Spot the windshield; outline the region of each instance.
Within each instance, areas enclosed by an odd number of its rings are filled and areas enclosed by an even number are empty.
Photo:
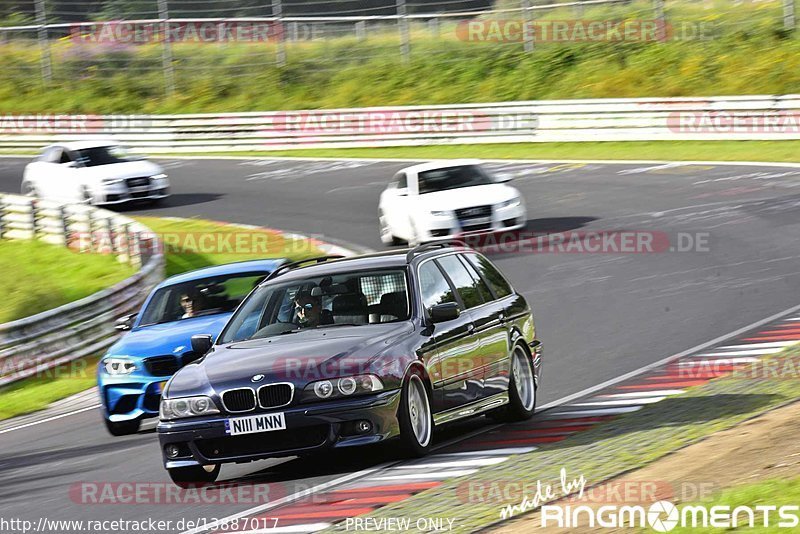
[[[111,146],[95,147],[76,151],[76,160],[85,167],[89,167],[112,164],[130,161],[140,158],[130,155],[124,147],[116,145]]]
[[[326,328],[341,325],[369,325],[407,320],[409,316],[407,282],[404,270],[357,271],[355,272],[296,280],[283,284],[275,284],[264,286],[253,292],[233,316],[220,337],[220,344],[268,337],[302,331],[306,329]]]
[[[263,280],[268,273],[242,273],[233,275],[225,275],[190,281],[161,288],[153,295],[142,315],[140,326],[184,320],[196,317],[231,312],[238,306],[247,294]]]
[[[418,176],[418,188],[419,194],[422,194],[459,188],[491,184],[496,182],[480,165],[465,165],[420,172]]]

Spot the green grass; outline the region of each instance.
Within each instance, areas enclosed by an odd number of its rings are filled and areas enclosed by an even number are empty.
[[[286,239],[274,231],[255,229],[242,229],[219,222],[200,219],[192,219],[176,220],[167,218],[147,217],[136,217],[136,219],[159,235],[165,247],[166,257],[166,272],[168,276],[208,266],[240,261],[268,258],[289,258],[293,260],[322,255],[320,250],[305,240]],[[201,237],[209,235],[213,237],[213,242],[221,245],[208,247],[202,244]],[[230,243],[232,248],[230,253],[224,243]],[[237,237],[242,240],[239,246],[235,245]],[[230,241],[226,241],[226,236],[230,236]]]
[[[121,281],[134,274],[135,268],[121,263],[112,255],[84,254],[59,246],[36,241],[24,241],[0,240],[0,272],[4,273],[4,297],[0,302],[0,323],[6,322],[36,314],[88,296]]]
[[[443,24],[440,38],[431,37],[420,25],[412,28],[411,58],[405,63],[400,56],[396,29],[390,27],[360,43],[352,37],[338,37],[287,45],[288,62],[283,68],[275,65],[276,49],[273,43],[172,44],[178,91],[173,96],[165,97],[160,44],[110,46],[64,40],[51,44],[55,82],[45,88],[38,75],[40,50],[34,40],[17,40],[0,46],[0,64],[5,75],[0,80],[0,113],[166,113],[298,109],[411,104],[436,104],[562,98],[762,94],[800,93],[800,40],[782,28],[781,2],[774,1],[733,5],[728,1],[693,3],[669,1],[667,15],[675,26],[688,22],[708,24],[708,38],[662,42],[607,41],[595,42],[542,43],[533,53],[525,53],[521,43],[478,43],[458,40],[454,24]],[[653,19],[651,1],[640,0],[630,4],[585,9],[584,20]],[[548,13],[547,18],[573,19],[572,9]]]
[[[48,371],[42,373],[38,376],[25,379],[3,388],[0,392],[0,420],[34,412],[45,408],[51,403],[86,390],[96,385],[96,366],[99,359],[99,355],[82,358]]]
[[[709,500],[699,503],[709,510],[714,506],[727,506],[732,510],[739,506],[743,506],[753,508],[758,505],[773,506],[777,507],[795,505],[800,501],[800,476],[787,480],[775,479],[767,480],[755,483],[739,485],[722,491]],[[670,532],[675,533],[689,532],[693,533],[704,532],[720,532],[720,528],[684,527],[679,526]],[[738,529],[729,528],[725,530],[740,530],[744,531],[753,530],[746,526],[747,515],[743,514],[738,517],[745,525]],[[777,512],[771,515],[771,525],[776,532],[784,529],[774,528],[778,519]],[[756,513],[756,520],[754,524],[758,525],[760,514]]]
[[[0,305],[0,313],[10,314],[12,309],[22,317],[35,313],[26,310],[42,311],[91,294],[133,274],[132,268],[119,264],[108,256],[75,253],[60,247],[32,241],[0,241],[0,272],[14,273],[13,285],[9,279],[6,299]],[[203,267],[238,261],[262,258],[283,257],[294,259],[322,255],[321,251],[304,240],[286,239],[274,232],[262,230],[246,230],[203,219],[177,220],[153,217],[135,218],[165,239],[178,239],[177,246],[166,246],[165,253],[167,276]],[[100,354],[80,359],[38,376],[22,380],[0,390],[0,420],[40,410],[51,403],[92,387],[96,384],[95,371]],[[191,246],[201,235],[223,236],[245,235],[247,243],[258,244],[245,252],[223,253],[207,252]],[[105,271],[120,269],[117,279]]]
[[[285,151],[203,153],[203,155],[267,157],[360,158],[397,158],[420,159],[456,158],[506,159],[599,160],[651,160],[800,162],[800,141],[658,141],[654,142],[611,142],[496,144],[472,145],[444,145],[413,147],[336,149],[314,149]]]

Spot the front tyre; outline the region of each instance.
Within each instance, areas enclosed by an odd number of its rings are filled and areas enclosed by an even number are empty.
[[[200,484],[210,484],[216,481],[220,471],[220,464],[215,465],[195,466],[172,468],[167,469],[171,479],[178,486],[184,488]]]
[[[392,246],[396,246],[400,244],[400,240],[392,234],[391,228],[387,221],[385,214],[381,210],[379,213],[379,223],[380,239],[384,245]]]
[[[107,419],[104,419],[107,430],[114,436],[123,436],[137,433],[140,427],[140,420],[113,422]]]
[[[534,415],[536,404],[536,388],[532,362],[527,352],[521,345],[517,344],[513,351],[511,361],[511,376],[509,386],[509,403],[497,410],[488,413],[487,415],[493,419],[504,422],[522,421],[530,419]]]
[[[404,451],[413,456],[418,457],[426,455],[430,450],[432,445],[433,423],[433,418],[426,389],[421,377],[417,373],[413,373],[408,376],[402,389],[400,409],[398,414],[400,430],[400,438]]]
[[[22,195],[29,197],[39,197],[39,194],[35,186],[32,182],[27,181],[23,182],[21,190]]]

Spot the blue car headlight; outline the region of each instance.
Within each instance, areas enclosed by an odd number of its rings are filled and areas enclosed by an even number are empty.
[[[159,416],[161,420],[170,420],[216,414],[220,412],[211,398],[207,396],[195,396],[170,399],[166,399],[162,398],[160,405]]]
[[[118,376],[121,375],[128,375],[135,371],[137,368],[136,364],[130,358],[116,357],[109,357],[103,359],[101,363],[105,372],[110,375]]]

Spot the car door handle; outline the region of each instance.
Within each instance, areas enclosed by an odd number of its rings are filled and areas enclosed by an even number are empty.
[[[505,323],[506,322],[506,318],[504,313],[500,313],[498,316],[499,320],[501,323]]]
[[[475,326],[473,324],[469,324],[471,325],[468,325],[468,334],[474,334],[475,330]]]

